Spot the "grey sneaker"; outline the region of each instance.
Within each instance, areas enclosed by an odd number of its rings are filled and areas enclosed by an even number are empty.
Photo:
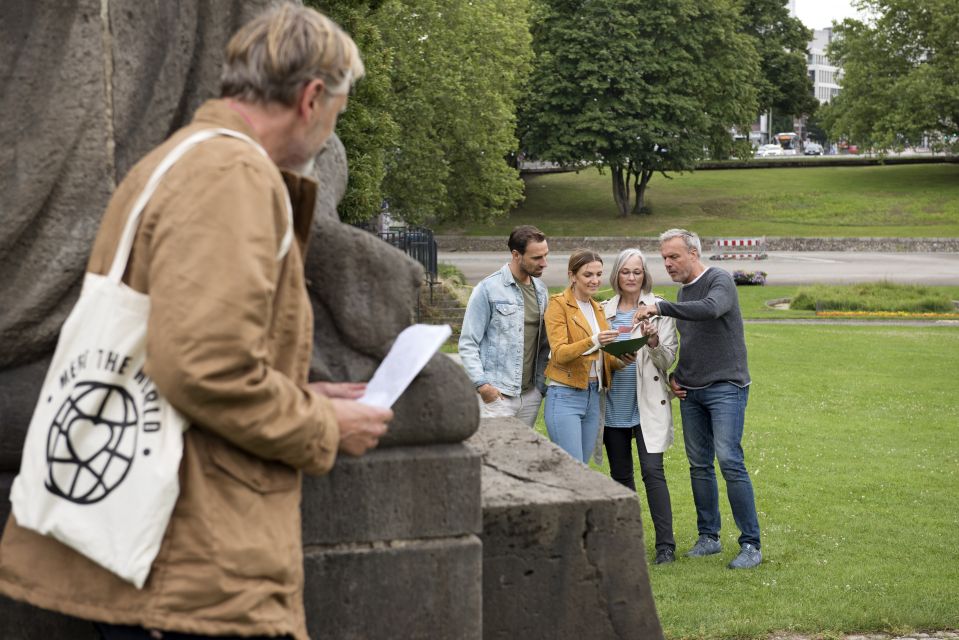
[[[722,548],[721,542],[706,535],[700,535],[697,541],[690,551],[685,554],[688,557],[701,557],[716,554],[721,552]]]
[[[753,568],[759,565],[762,560],[762,555],[760,549],[749,543],[744,543],[741,547],[740,551],[736,558],[729,563],[728,568],[733,569],[744,569]]]
[[[665,548],[658,550],[655,557],[654,564],[663,564],[675,562],[675,554],[673,548]]]

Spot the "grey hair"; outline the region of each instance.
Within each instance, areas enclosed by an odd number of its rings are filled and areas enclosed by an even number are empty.
[[[221,96],[260,104],[277,103],[293,107],[300,92],[312,79],[323,79],[327,96],[347,94],[353,83],[363,77],[365,69],[355,42],[334,22],[318,11],[289,2],[284,2],[260,14],[236,33],[227,45],[221,78]]]
[[[610,276],[610,284],[613,290],[617,295],[621,295],[621,291],[619,285],[619,273],[625,263],[633,257],[638,257],[642,264],[644,273],[641,288],[641,293],[646,294],[650,292],[652,288],[652,278],[647,268],[647,264],[644,256],[638,248],[628,248],[621,251],[615,259]]]
[[[662,233],[659,237],[660,244],[677,237],[682,238],[685,245],[688,251],[695,251],[698,255],[702,256],[701,244],[700,237],[695,233],[684,229],[674,228]]]

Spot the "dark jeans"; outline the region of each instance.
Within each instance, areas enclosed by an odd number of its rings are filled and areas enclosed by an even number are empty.
[[[242,637],[233,635],[227,636],[208,636],[165,631],[161,632],[148,630],[137,626],[113,625],[102,623],[95,623],[96,628],[102,640],[208,640],[292,640],[292,636],[264,636]]]
[[[687,389],[687,398],[680,403],[686,452],[690,467],[691,485],[697,512],[698,533],[718,539],[721,525],[714,460],[718,461],[721,472],[725,480],[728,499],[735,522],[741,533],[739,544],[749,543],[761,547],[759,526],[752,483],[744,463],[744,454],[741,444],[749,387],[739,387],[731,383],[721,382],[702,389]]]
[[[602,435],[609,463],[611,478],[635,492],[632,441],[635,436],[641,472],[655,532],[655,546],[657,550],[667,549],[676,549],[673,535],[671,502],[665,476],[662,453],[647,453],[641,430],[638,426],[633,428],[606,427]]]

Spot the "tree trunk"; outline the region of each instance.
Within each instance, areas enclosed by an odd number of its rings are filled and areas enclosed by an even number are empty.
[[[614,199],[618,210],[619,215],[624,217],[628,215],[630,195],[627,183],[628,177],[624,181],[624,167],[620,165],[614,165],[610,167],[610,172],[612,180],[612,187]]]
[[[635,199],[631,213],[635,215],[642,214],[651,214],[651,210],[645,206],[645,191],[653,172],[650,170],[641,169],[634,183]]]

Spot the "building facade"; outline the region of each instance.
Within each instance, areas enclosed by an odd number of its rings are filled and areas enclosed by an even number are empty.
[[[807,68],[809,77],[813,85],[814,95],[821,104],[830,102],[840,91],[839,81],[842,73],[841,69],[830,62],[826,55],[826,49],[833,38],[832,27],[823,29],[815,29],[813,39],[809,45],[809,51],[807,59]]]

